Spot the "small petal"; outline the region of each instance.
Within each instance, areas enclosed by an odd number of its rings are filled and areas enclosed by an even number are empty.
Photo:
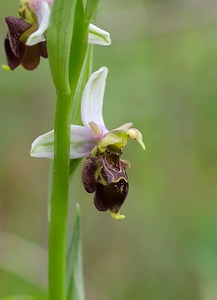
[[[112,130],[113,131],[125,131],[131,128],[133,124],[134,123],[127,123],[125,124],[124,124],[119,127]]]
[[[94,140],[93,141],[92,133],[89,127],[85,127],[77,125],[72,125],[71,127],[70,138],[70,157],[71,159],[80,158],[88,156],[96,144]],[[35,139],[32,145],[30,153],[32,157],[47,158],[52,159],[54,156],[54,130],[52,130],[42,135]]]
[[[111,44],[110,34],[106,31],[103,30],[96,26],[90,23],[89,28],[88,43],[91,44],[95,44],[107,46]]]
[[[89,126],[89,122],[94,122],[97,126],[101,128],[104,133],[108,132],[108,131],[104,123],[102,111],[103,105],[103,100],[106,81],[108,70],[106,67],[102,67],[91,75],[86,85],[82,96],[81,107],[81,115],[84,126]]]
[[[103,137],[103,133],[102,129],[98,127],[98,125],[94,122],[93,121],[89,123],[90,128],[92,129],[92,133],[95,140],[98,140],[102,138]]]
[[[38,29],[29,36],[26,42],[26,45],[31,46],[32,46],[41,42],[47,41],[46,40],[44,34],[47,29],[49,25],[50,14],[51,12],[50,8],[47,2],[45,1],[41,1],[38,6],[39,6],[37,11],[35,12],[37,17],[38,25],[39,25]]]

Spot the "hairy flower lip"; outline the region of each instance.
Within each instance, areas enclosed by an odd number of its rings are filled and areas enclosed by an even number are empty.
[[[126,144],[129,137],[139,142],[144,150],[144,145],[142,141],[142,135],[137,129],[131,128],[133,123],[127,123],[119,127],[109,131],[105,125],[102,112],[105,87],[108,71],[107,67],[102,67],[91,75],[84,89],[81,102],[81,118],[84,126],[78,125],[71,125],[70,144],[70,158],[72,159],[80,157],[87,157],[96,148],[103,153],[109,145],[114,145],[118,148],[122,149]],[[31,156],[36,157],[53,158],[54,146],[54,131],[52,130],[36,138],[31,147]]]

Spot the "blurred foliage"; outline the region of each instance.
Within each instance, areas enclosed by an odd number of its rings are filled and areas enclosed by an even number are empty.
[[[109,73],[104,105],[105,121],[109,128],[114,128],[126,122],[133,121],[135,126],[142,131],[147,149],[144,153],[136,143],[129,142],[123,157],[131,161],[132,167],[129,171],[130,192],[122,211],[127,217],[126,221],[116,222],[107,214],[97,212],[93,206],[92,195],[87,195],[81,185],[79,168],[72,182],[73,201],[70,205],[70,213],[75,209],[74,200],[79,201],[82,209],[83,245],[86,294],[88,300],[129,300],[133,299],[164,300],[217,300],[217,204],[216,200],[217,194],[217,84],[217,3],[211,0],[157,1],[135,0],[106,1],[102,0],[97,18],[97,24],[111,33],[113,44],[109,48],[95,47],[94,69],[104,65],[108,65]],[[35,72],[27,72],[20,68],[13,72],[0,71],[0,135],[1,139],[0,156],[0,231],[9,232],[47,248],[47,190],[49,161],[29,158],[29,150],[32,140],[40,134],[52,128],[55,105],[55,95],[50,76],[48,62],[44,60]],[[43,299],[43,290],[20,278],[18,274],[9,273],[1,267],[2,251],[0,253],[0,297],[19,294],[31,295],[38,299]],[[17,15],[16,1],[3,1],[0,12],[1,19],[7,15]],[[18,251],[14,242],[12,254],[25,265],[25,254]],[[7,26],[2,25],[0,31],[2,46]],[[0,50],[0,62],[5,63],[3,46]],[[7,254],[6,245],[0,245]],[[34,273],[34,264],[28,268]]]

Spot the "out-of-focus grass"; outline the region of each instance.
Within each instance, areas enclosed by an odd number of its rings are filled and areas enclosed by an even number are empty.
[[[94,69],[106,64],[110,70],[106,90],[104,110],[105,120],[109,128],[114,128],[126,122],[133,121],[135,127],[142,131],[147,149],[144,153],[136,143],[129,142],[123,157],[131,161],[132,167],[129,171],[130,189],[129,196],[122,210],[127,216],[126,220],[119,223],[113,221],[108,214],[101,214],[94,210],[92,202],[92,195],[86,195],[80,182],[80,168],[74,177],[72,187],[74,198],[81,203],[83,220],[84,263],[87,300],[116,300],[128,299],[171,300],[212,300],[217,298],[217,261],[216,257],[217,207],[216,201],[217,193],[216,177],[217,171],[217,89],[216,85],[217,71],[217,7],[213,1],[183,1],[179,3],[172,1],[111,1],[107,2],[102,0],[96,23],[111,32],[113,43],[109,48],[95,47]],[[55,99],[47,62],[43,61],[42,65],[33,73],[26,72],[20,68],[13,72],[0,71],[0,136],[1,140],[0,155],[0,222],[1,230],[12,232],[45,247],[47,243],[47,218],[46,205],[48,166],[48,161],[29,158],[29,148],[32,141],[36,136],[52,128],[54,111]],[[37,291],[13,275],[0,271],[0,296],[22,293],[39,295]],[[16,14],[14,3],[3,3],[1,9],[0,15]],[[21,257],[14,244],[14,256]],[[1,62],[5,62],[2,48],[0,54]],[[3,40],[5,31],[2,27],[0,34]]]
[[[0,271],[1,285],[0,284],[1,292],[1,296],[8,296],[8,298],[0,298],[2,300],[35,300],[33,299],[42,300],[46,300],[47,296],[45,292],[23,280],[19,277],[5,271]],[[32,296],[32,298],[27,298],[28,296]]]

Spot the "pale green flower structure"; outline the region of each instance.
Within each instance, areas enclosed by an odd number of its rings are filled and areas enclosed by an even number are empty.
[[[38,26],[37,30],[30,35],[26,41],[26,45],[31,46],[37,44],[46,40],[45,33],[49,25],[52,3],[53,5],[53,0],[21,0],[20,9],[21,15],[25,15],[27,20],[34,21],[33,15],[35,15],[37,20]],[[89,31],[88,44],[95,44],[102,45],[106,46],[111,44],[110,34],[107,32],[99,28],[92,24],[91,23],[89,27]]]
[[[117,148],[121,149],[126,145],[128,138],[138,141],[144,150],[145,146],[142,140],[142,136],[139,130],[132,128],[132,123],[127,123],[115,129],[109,131],[105,125],[102,112],[105,86],[108,70],[106,67],[102,67],[91,75],[86,85],[82,96],[81,105],[81,115],[83,126],[77,125],[71,125],[70,144],[70,159],[73,159],[86,157],[97,150],[101,153],[105,152],[108,146],[114,146]],[[54,131],[52,130],[36,138],[32,144],[31,151],[31,156],[36,157],[53,159],[54,155]]]

